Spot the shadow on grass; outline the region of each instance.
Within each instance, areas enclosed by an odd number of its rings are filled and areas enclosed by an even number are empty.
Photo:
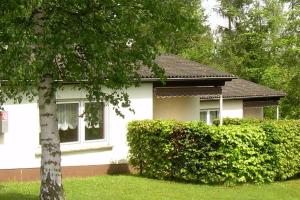
[[[294,176],[289,178],[288,177],[286,181],[288,181],[299,180],[300,178],[300,173],[299,173]],[[278,180],[278,182],[284,182],[282,180]]]
[[[175,179],[161,179],[153,178],[145,176],[138,174],[129,173],[127,174],[122,174],[120,175],[125,176],[139,178],[145,180],[151,180],[155,181],[162,182],[176,183],[186,185],[195,185],[199,186],[216,187],[231,188],[245,186],[256,186],[269,185],[281,183],[287,183],[291,181],[300,181],[300,173],[291,178],[284,180],[279,180],[271,182],[261,183],[248,182],[246,183],[234,183],[230,182],[218,183],[205,183],[197,182]]]
[[[2,190],[6,187],[2,185],[0,185],[0,200],[39,200],[38,195],[33,195],[25,194],[14,192],[6,192]]]
[[[212,186],[225,186],[227,185],[217,184],[207,184],[196,182],[182,180],[174,179],[160,179],[148,177],[139,174],[133,173],[129,173],[125,174],[117,174],[114,176],[123,176],[132,177],[143,180],[148,180],[160,182],[165,183],[176,183],[186,185],[195,185]]]
[[[0,193],[0,199],[3,200],[38,200],[38,196],[30,195],[23,194],[17,193]]]

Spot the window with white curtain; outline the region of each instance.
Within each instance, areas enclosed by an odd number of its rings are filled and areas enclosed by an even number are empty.
[[[104,129],[104,103],[89,103],[82,101],[77,102],[61,102],[57,104],[57,109],[58,127],[61,143],[77,142],[81,142],[95,140],[100,140],[105,138]],[[86,109],[90,109],[95,115],[96,119],[96,123],[90,123],[87,118],[82,115]]]
[[[65,103],[63,104],[59,104],[58,103],[57,108],[58,128],[61,142],[74,142],[79,140],[78,134],[79,126],[78,128],[79,122],[79,103]]]

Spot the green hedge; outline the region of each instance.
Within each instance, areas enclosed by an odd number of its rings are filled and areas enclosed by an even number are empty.
[[[266,134],[270,148],[270,153],[269,153],[272,157],[274,161],[273,170],[276,174],[276,180],[285,180],[293,177],[300,174],[300,121],[292,120],[288,121],[280,121],[276,122],[268,121],[260,125]]]
[[[153,120],[147,120],[143,121],[134,121],[128,124],[128,140],[130,148],[129,163],[139,171],[141,175],[152,178],[195,182],[216,184],[225,183],[239,183],[252,182],[256,183],[271,182],[275,180],[285,180],[295,176],[300,173],[300,121],[281,121],[279,122],[269,121],[257,123],[242,123],[238,125],[214,126],[209,126],[201,122],[184,122]]]
[[[224,118],[223,121],[223,125],[236,125],[249,124],[260,123],[264,122],[263,120],[255,119],[248,119],[232,118]],[[215,119],[213,122],[213,124],[218,126],[220,123],[219,119]]]

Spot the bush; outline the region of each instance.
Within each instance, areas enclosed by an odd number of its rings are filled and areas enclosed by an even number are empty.
[[[297,176],[300,172],[300,121],[291,120],[289,121],[268,121],[262,124],[261,125],[267,136],[267,138],[270,148],[269,154],[273,157],[273,170],[276,174],[276,180],[285,180]]]
[[[209,126],[201,122],[184,122],[153,120],[146,120],[144,121],[134,121],[128,124],[128,141],[130,148],[129,162],[134,167],[138,169],[141,175],[152,178],[216,184],[225,183],[239,183],[252,182],[256,183],[269,182],[276,180],[284,180],[296,176],[300,171],[300,121],[287,121],[273,122],[275,121],[241,123],[238,125],[216,126]]]
[[[257,119],[249,119],[233,118],[224,118],[223,121],[223,125],[237,125],[248,124],[261,123],[264,121]],[[215,119],[213,122],[213,124],[219,126],[220,122],[220,120],[219,119]]]

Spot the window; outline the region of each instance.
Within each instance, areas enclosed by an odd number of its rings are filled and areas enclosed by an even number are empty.
[[[95,140],[100,140],[105,138],[104,129],[104,103],[87,103],[83,101],[78,102],[62,103],[58,103],[57,108],[58,127],[61,143],[76,142],[88,141]],[[96,121],[89,121],[85,114],[83,117],[82,115],[86,109],[92,112],[97,116]]]
[[[89,140],[104,139],[104,108],[103,110],[104,106],[103,103],[85,103],[85,109],[87,110],[91,110],[96,112],[97,120],[93,127],[90,125],[88,120],[86,118],[85,121],[85,140]]]
[[[78,135],[79,115],[79,104],[77,103],[69,103],[65,104],[58,104],[57,107],[58,128],[61,142],[71,142],[78,141],[79,139]]]
[[[217,110],[201,110],[200,113],[200,120],[206,123],[207,124],[211,125],[212,124],[214,119],[218,119],[219,117],[219,111]]]
[[[201,111],[200,114],[200,120],[206,123],[207,123],[207,111]]]
[[[209,121],[211,125],[213,122],[213,120],[220,118],[219,117],[219,111],[209,111],[209,116],[210,120]]]

